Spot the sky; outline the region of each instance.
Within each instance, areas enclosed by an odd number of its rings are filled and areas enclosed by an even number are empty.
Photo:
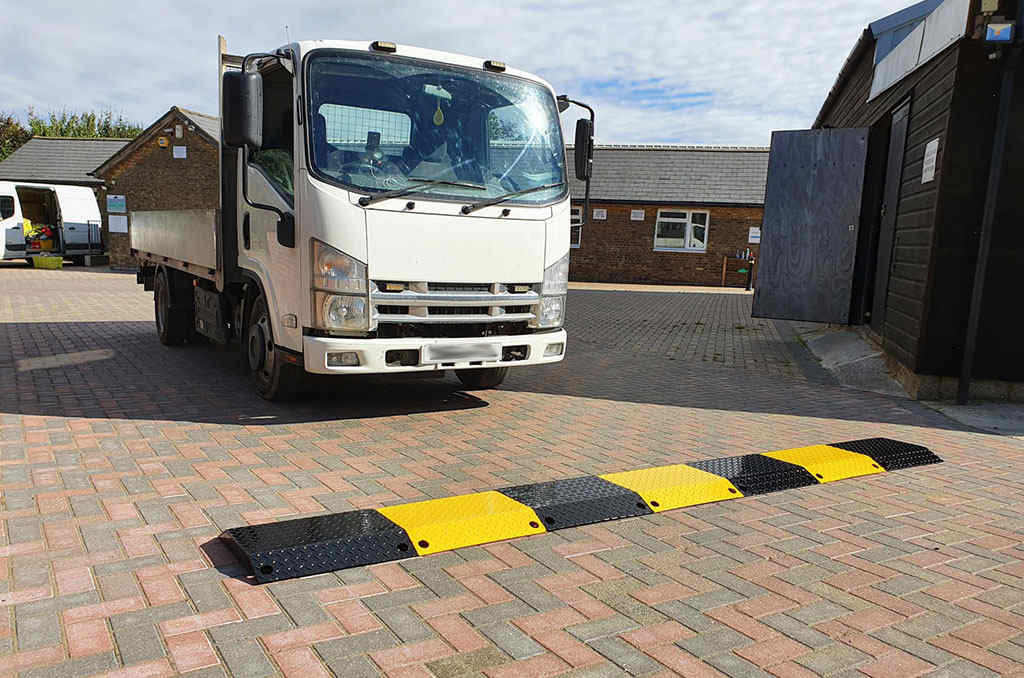
[[[217,114],[217,34],[225,35],[231,54],[271,50],[293,39],[384,40],[499,60],[547,79],[557,91],[590,103],[596,110],[598,143],[667,143],[768,146],[772,130],[808,128],[865,25],[913,3],[909,0],[754,0],[743,2],[561,0],[491,3],[481,0],[363,2],[314,0],[189,2],[69,2],[0,0],[0,60],[0,110],[24,118],[27,111],[110,109],[146,126],[174,105],[211,114]],[[573,108],[562,116],[568,138],[581,110]]]

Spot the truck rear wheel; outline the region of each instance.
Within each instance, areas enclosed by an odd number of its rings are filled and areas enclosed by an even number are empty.
[[[159,270],[156,276],[154,284],[154,298],[155,318],[158,335],[162,344],[170,346],[178,346],[184,344],[191,334],[192,328],[192,315],[187,307],[183,308],[175,305],[169,276],[166,270]]]
[[[296,395],[303,373],[300,368],[283,360],[273,338],[268,307],[265,298],[261,295],[256,300],[250,313],[244,338],[244,355],[257,393],[265,399],[275,401],[289,400]]]
[[[509,367],[503,367],[499,368],[488,368],[478,369],[456,370],[456,375],[465,387],[469,390],[478,390],[494,388],[503,382],[508,372]]]

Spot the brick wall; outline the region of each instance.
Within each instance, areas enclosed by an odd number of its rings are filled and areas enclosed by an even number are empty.
[[[588,220],[582,231],[580,248],[571,249],[570,278],[575,281],[608,282],[667,283],[719,286],[722,282],[723,257],[728,257],[726,286],[745,286],[747,276],[738,272],[745,264],[733,258],[737,250],[752,249],[756,258],[760,246],[748,244],[749,228],[762,226],[764,208],[678,206],[641,204],[612,204],[591,200],[591,209],[607,209],[607,219],[602,221]],[[658,209],[706,211],[710,213],[707,252],[670,252],[654,250],[654,233]],[[630,221],[631,210],[644,210],[644,221]]]
[[[99,192],[99,200],[103,224],[103,236],[114,267],[135,268],[136,262],[129,252],[131,220],[129,215],[129,234],[109,233],[106,206],[106,194],[126,195],[126,208],[129,214],[133,211],[188,209],[210,209],[219,207],[218,164],[218,148],[196,130],[188,131],[188,121],[181,119],[172,121],[158,129],[103,176],[107,187]],[[185,146],[187,157],[183,159],[174,159],[172,150],[173,146]],[[183,138],[175,138],[173,130],[175,124],[183,124]],[[168,138],[168,145],[165,149],[159,146],[158,140],[162,135]],[[165,128],[173,129],[170,133],[164,132]]]

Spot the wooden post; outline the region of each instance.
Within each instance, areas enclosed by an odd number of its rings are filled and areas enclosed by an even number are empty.
[[[727,267],[728,257],[723,255],[721,286],[724,287],[726,286],[726,281]]]

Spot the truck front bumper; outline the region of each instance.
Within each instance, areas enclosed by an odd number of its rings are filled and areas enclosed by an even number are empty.
[[[560,362],[564,358],[567,336],[564,329],[536,334],[461,338],[360,339],[305,336],[303,340],[304,365],[307,372],[322,374],[364,374],[504,367],[516,367]],[[431,357],[434,347],[456,352],[461,348],[471,351],[487,348],[482,353],[496,355],[498,359],[454,359],[441,361]],[[328,355],[353,353],[358,357],[359,365],[329,365]],[[415,364],[410,364],[411,352],[416,352]],[[338,362],[341,356],[335,356],[332,362]]]

